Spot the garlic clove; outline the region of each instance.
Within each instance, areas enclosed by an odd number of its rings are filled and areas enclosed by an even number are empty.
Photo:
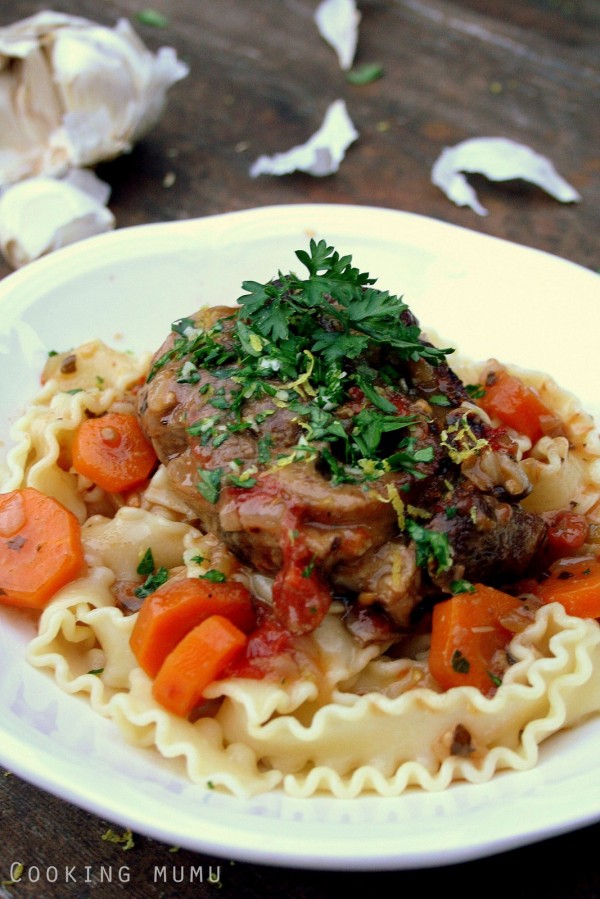
[[[169,87],[188,74],[189,68],[178,60],[172,48],[162,48],[155,55],[149,51],[126,20],[120,20],[113,30],[81,18],[45,11],[0,30],[0,184],[6,184],[34,174],[60,175],[69,168],[91,165],[130,150],[134,143],[156,124],[163,111]]]
[[[33,177],[6,188],[0,197],[0,249],[8,262],[14,268],[18,268],[48,253],[74,242],[112,229],[115,225],[114,216],[105,206],[111,189],[91,172],[79,170],[60,180],[45,176]]]
[[[12,64],[0,56],[0,183],[4,181],[11,182],[39,170],[38,158],[43,159],[50,135],[60,125],[61,110],[52,81],[51,71],[42,52],[35,50],[28,56],[27,63],[17,57],[12,57]],[[45,168],[50,164],[43,161]]]

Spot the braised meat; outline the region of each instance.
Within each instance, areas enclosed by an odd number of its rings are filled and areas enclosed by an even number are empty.
[[[322,620],[333,594],[382,611],[399,627],[406,627],[424,594],[449,592],[457,579],[509,580],[522,574],[544,540],[544,524],[516,504],[530,487],[514,457],[515,447],[507,435],[490,427],[445,359],[449,351],[436,349],[422,338],[416,319],[401,300],[370,287],[371,280],[323,245],[312,243],[311,254],[296,254],[310,271],[308,280],[282,275],[268,285],[248,284],[237,308],[212,307],[179,321],[155,356],[148,380],[139,395],[138,416],[176,491],[183,496],[204,528],[218,534],[239,557],[274,578],[274,606],[279,620],[295,634],[311,630]]]

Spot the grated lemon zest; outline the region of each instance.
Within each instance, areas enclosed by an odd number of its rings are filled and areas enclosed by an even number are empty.
[[[414,518],[429,519],[432,517],[432,513],[422,508],[418,507],[408,504],[406,510],[411,517]]]
[[[386,487],[387,493],[392,506],[396,512],[398,523],[400,530],[404,530],[406,524],[404,503],[395,485],[387,483]]]
[[[466,412],[461,418],[459,422],[449,426],[446,430],[442,431],[440,442],[446,449],[451,460],[456,464],[460,464],[475,455],[478,455],[485,447],[489,445],[487,440],[483,438],[478,439],[472,430],[468,422]],[[459,449],[449,441],[450,436],[454,437],[455,441],[463,443],[463,448]]]
[[[253,350],[258,353],[261,353],[265,344],[261,338],[255,333],[251,332],[249,335],[249,342]]]
[[[282,385],[282,389],[296,389],[300,394],[305,393],[313,397],[317,395],[315,390],[309,382],[309,379],[312,374],[314,368],[315,360],[313,355],[310,351],[305,349],[303,354],[308,357],[309,362],[306,371],[295,380]]]
[[[401,551],[395,551],[392,556],[392,570],[391,575],[392,587],[398,591],[402,586],[402,581],[403,561]]]

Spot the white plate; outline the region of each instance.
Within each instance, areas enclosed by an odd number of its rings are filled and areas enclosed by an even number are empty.
[[[378,286],[402,294],[421,320],[471,356],[499,358],[553,373],[563,386],[579,394],[591,412],[599,412],[600,357],[597,334],[600,315],[600,279],[589,271],[551,256],[414,215],[360,207],[303,205],[260,209],[199,220],[126,229],[72,246],[20,271],[0,282],[0,440],[7,444],[9,429],[37,388],[39,372],[49,349],[64,350],[97,335],[116,347],[155,350],[173,321],[205,303],[230,303],[239,296],[243,279],[267,280],[280,269],[299,268],[293,250],[306,247],[309,236],[322,237],[378,278]],[[50,678],[24,664],[24,647],[35,626],[27,616],[0,609],[0,759],[6,767],[48,791],[112,821],[165,842],[229,858],[300,867],[374,869],[434,866],[484,856],[587,824],[600,818],[600,718],[544,743],[539,766],[527,773],[505,772],[486,785],[457,784],[443,793],[409,792],[395,799],[368,797],[347,801],[324,798],[293,800],[276,793],[245,801],[205,791],[187,782],[176,764],[125,744],[114,726],[91,712],[84,700],[61,693]]]

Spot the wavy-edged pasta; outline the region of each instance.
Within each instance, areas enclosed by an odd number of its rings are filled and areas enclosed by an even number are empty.
[[[563,425],[563,433],[556,436],[544,435],[533,447],[526,437],[514,435],[519,444],[522,466],[532,486],[531,492],[523,501],[524,507],[534,512],[544,512],[568,507],[579,512],[588,513],[598,508],[600,496],[600,437],[592,417],[582,409],[576,397],[558,386],[548,375],[525,370],[513,365],[506,365],[507,370],[536,391],[556,414]],[[460,358],[453,360],[453,369],[468,383],[478,383],[486,366]]]
[[[298,638],[297,651],[302,660],[277,679],[234,676],[214,682],[204,693],[209,709],[194,719],[179,718],[162,707],[152,695],[152,681],[139,667],[129,642],[136,618],[116,602],[114,584],[136,580],[139,560],[149,550],[167,577],[195,577],[213,567],[250,585],[256,594],[269,593],[270,581],[239,563],[216,536],[203,533],[186,501],[172,486],[161,465],[148,484],[125,495],[111,497],[71,469],[69,454],[74,431],[85,417],[132,406],[132,396],[147,371],[148,360],[112,351],[97,340],[73,351],[79,365],[70,372],[68,362],[48,372],[43,389],[14,429],[15,446],[8,456],[2,491],[32,486],[54,497],[80,520],[87,573],[60,589],[40,617],[38,633],[27,650],[30,664],[50,671],[62,691],[86,694],[94,710],[118,723],[127,741],[183,761],[191,780],[245,796],[277,788],[301,798],[322,791],[344,799],[368,792],[394,797],[413,784],[427,790],[441,790],[457,779],[482,783],[500,769],[521,770],[535,765],[542,740],[600,710],[600,629],[595,621],[572,617],[556,602],[540,607],[531,621],[509,644],[511,662],[497,691],[489,697],[470,685],[443,691],[428,672],[426,635],[408,655],[388,654],[385,642],[359,643],[345,625],[343,604],[334,602],[318,628]],[[521,373],[543,396],[565,426],[562,436],[543,436],[533,447],[519,436],[519,461],[534,487],[526,502],[534,512],[576,508],[594,522],[598,519],[600,480],[598,444],[591,420],[548,377]],[[477,382],[483,368],[457,364],[465,381]]]

